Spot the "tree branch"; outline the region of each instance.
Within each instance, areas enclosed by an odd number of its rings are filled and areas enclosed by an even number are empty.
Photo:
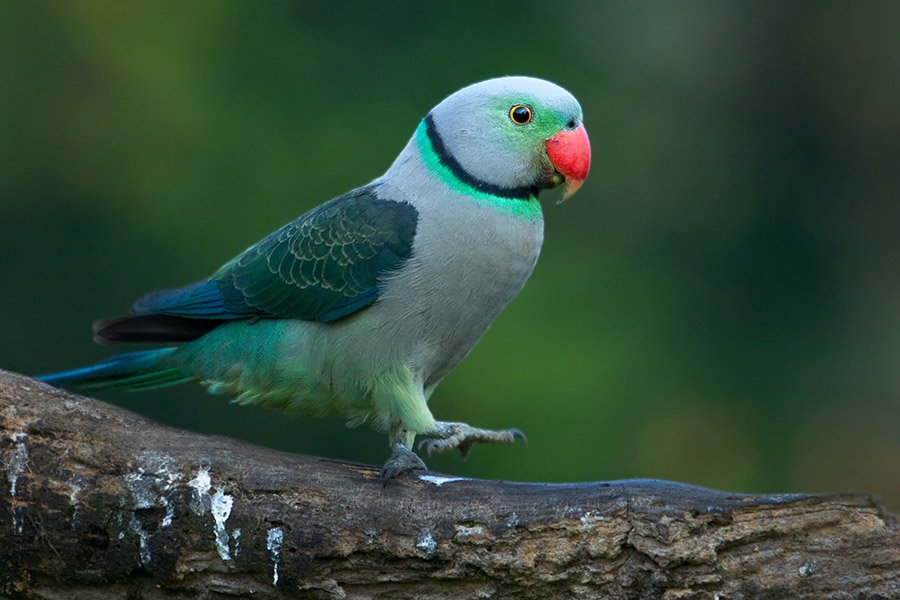
[[[383,488],[372,467],[287,454],[231,440],[170,429],[105,403],[53,389],[22,376],[0,372],[0,593],[15,598],[277,598],[886,598],[900,597],[900,534],[896,520],[867,495],[765,495],[731,494],[668,482],[643,480],[553,485],[457,479],[434,475],[404,477]]]

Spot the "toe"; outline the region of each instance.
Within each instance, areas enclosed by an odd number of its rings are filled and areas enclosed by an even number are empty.
[[[395,478],[408,471],[426,471],[427,468],[423,461],[412,451],[401,445],[397,446],[389,459],[382,468],[379,474],[379,478],[386,485],[388,481]]]
[[[512,436],[512,442],[518,439],[523,441],[526,445],[528,442],[526,435],[520,430],[516,428],[512,428],[506,431]]]
[[[428,438],[429,439],[424,439],[419,442],[417,448],[420,452],[424,450],[430,457],[441,445],[441,440],[434,439]]]
[[[398,465],[392,462],[384,465],[379,473],[379,479],[384,481],[385,486],[389,480],[394,478],[398,474]]]

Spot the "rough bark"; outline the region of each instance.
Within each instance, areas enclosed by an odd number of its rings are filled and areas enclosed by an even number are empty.
[[[404,477],[383,488],[373,467],[286,454],[232,440],[175,430],[101,402],[60,391],[18,375],[0,371],[0,593],[13,598],[275,598],[900,598],[900,534],[896,520],[867,495],[765,495],[724,493],[676,483],[642,480],[557,485],[457,479],[434,475]]]

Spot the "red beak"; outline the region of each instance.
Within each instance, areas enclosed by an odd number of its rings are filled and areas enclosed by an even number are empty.
[[[565,177],[565,189],[561,203],[572,196],[581,186],[589,172],[591,156],[590,143],[584,125],[580,125],[575,129],[571,130],[567,129],[561,131],[546,140],[545,144],[548,157],[557,171]]]

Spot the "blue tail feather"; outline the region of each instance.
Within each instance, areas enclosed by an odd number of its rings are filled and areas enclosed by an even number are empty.
[[[116,355],[93,365],[72,370],[38,376],[37,379],[45,383],[88,390],[116,389],[121,390],[143,390],[169,386],[194,380],[195,378],[165,360],[178,348],[165,348],[155,350],[132,352]]]

